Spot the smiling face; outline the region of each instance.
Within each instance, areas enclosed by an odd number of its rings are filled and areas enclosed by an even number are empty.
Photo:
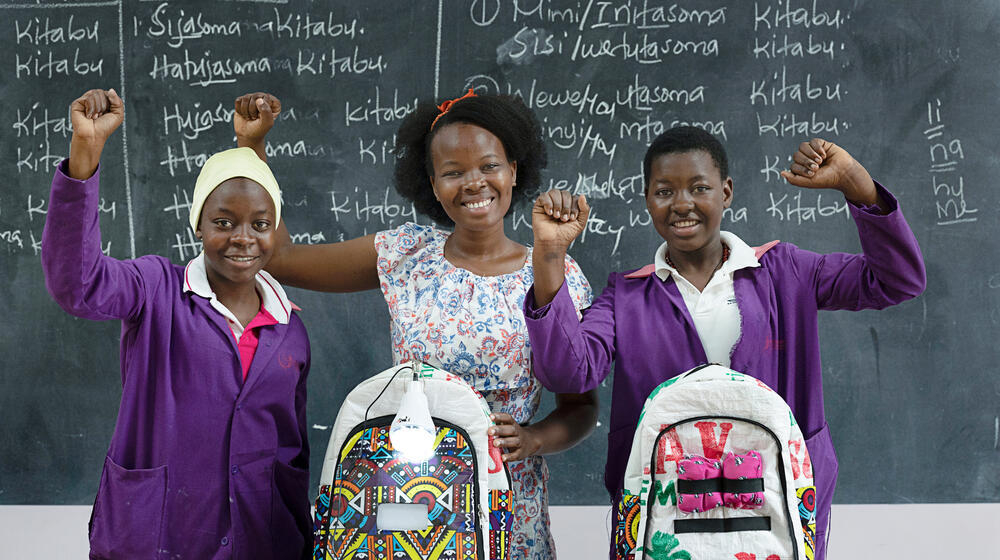
[[[659,156],[652,162],[646,196],[646,203],[655,228],[673,252],[693,253],[720,241],[720,230],[723,211],[731,205],[733,186],[731,178],[721,176],[719,169],[707,151],[692,151],[668,153]]]
[[[516,177],[516,162],[509,161],[502,143],[497,137],[485,129],[468,123],[453,123],[436,132],[430,146],[430,153],[433,169],[430,179],[436,197],[458,229],[462,228],[479,230],[502,225],[503,219],[511,205],[511,196]]]
[[[208,279],[214,291],[218,292],[222,289],[254,286],[255,276],[270,260],[276,243],[274,203],[264,188],[252,180],[244,178],[234,178],[221,183],[208,197],[203,207],[197,232],[203,243]]]

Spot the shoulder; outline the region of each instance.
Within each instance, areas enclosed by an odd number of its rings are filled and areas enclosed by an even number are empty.
[[[375,233],[375,245],[380,256],[385,252],[393,252],[403,254],[408,254],[430,243],[446,240],[447,234],[430,225],[423,225],[412,222],[408,222],[396,228]]]
[[[183,265],[175,264],[165,257],[154,255],[145,255],[135,259],[122,261],[131,265],[140,273],[139,275],[148,292],[154,291],[157,286],[170,287],[180,289],[183,285],[185,270]]]

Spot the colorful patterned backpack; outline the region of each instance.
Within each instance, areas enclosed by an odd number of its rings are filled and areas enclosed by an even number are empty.
[[[346,398],[331,433],[320,481],[319,494],[315,503],[314,534],[314,560],[505,560],[513,509],[510,476],[499,449],[493,446],[486,432],[493,424],[485,399],[461,378],[423,364],[414,363],[393,367],[359,384]],[[403,395],[417,369],[436,430],[434,455],[426,461],[412,464],[393,449],[389,439],[389,429]],[[412,508],[416,505],[421,524],[424,505],[428,514],[426,528],[391,526],[394,508]]]
[[[813,559],[815,527],[815,491],[810,460],[801,431],[785,401],[761,381],[715,364],[690,370],[659,385],[644,403],[625,474],[623,493],[616,510],[615,545],[618,560],[717,560],[809,560]]]

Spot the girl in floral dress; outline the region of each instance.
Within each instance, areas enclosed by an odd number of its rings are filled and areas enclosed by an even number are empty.
[[[517,203],[533,199],[540,187],[540,172],[546,163],[546,151],[538,121],[519,98],[507,96],[476,96],[471,93],[438,106],[423,103],[403,121],[397,133],[395,179],[396,190],[437,225],[404,224],[398,228],[338,243],[319,245],[294,245],[281,225],[282,239],[268,269],[281,283],[318,291],[346,292],[380,288],[390,309],[394,363],[418,360],[460,376],[483,394],[493,411],[495,444],[502,448],[514,481],[515,500],[511,558],[530,560],[556,557],[549,527],[545,455],[568,449],[587,436],[597,422],[596,394],[556,394],[556,408],[542,420],[530,423],[539,406],[541,387],[532,373],[531,350],[522,313],[523,300],[533,282],[532,250],[506,237],[503,219]],[[239,145],[252,147],[264,158],[264,138],[281,106],[275,97],[258,93],[238,97],[234,119]],[[576,263],[567,256],[563,264],[570,293],[578,310],[590,305],[591,288]],[[547,196],[549,212],[560,212],[565,220],[576,219],[571,197],[557,193]]]

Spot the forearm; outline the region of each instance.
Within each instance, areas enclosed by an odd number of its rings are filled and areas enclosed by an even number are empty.
[[[581,395],[560,395],[556,398],[572,397],[571,399],[558,404],[552,412],[539,422],[523,427],[532,434],[537,446],[533,455],[545,455],[557,453],[570,449],[588,436],[596,425],[598,414],[598,405],[595,390]]]
[[[257,138],[253,138],[237,135],[237,147],[251,147],[262,161],[267,162],[268,160],[266,152],[266,141],[264,137]]]
[[[317,245],[293,244],[283,221],[278,227],[279,245],[265,269],[283,284],[309,290],[340,293],[361,291],[378,288],[377,254],[374,247],[374,234],[337,243]]]
[[[922,293],[926,285],[926,271],[921,251],[914,235],[898,206],[896,199],[884,187],[878,186],[878,214],[867,212],[853,207],[852,212],[857,228],[866,266],[874,278],[865,284],[873,298],[880,297],[882,304],[891,305],[914,297]]]
[[[536,244],[532,253],[534,295],[536,307],[542,307],[549,304],[554,298],[565,280],[565,271],[566,247],[560,244]]]
[[[548,390],[558,393],[580,393],[596,388],[609,372],[614,353],[614,291],[611,283],[584,313],[583,322],[579,319],[569,294],[565,281],[559,288],[552,302],[546,306],[537,306],[533,300],[534,287],[525,298],[524,309],[525,322],[532,348],[533,373]]]
[[[117,306],[106,305],[113,301],[126,299],[130,292],[124,288],[117,294],[115,288],[106,284],[115,284],[122,275],[115,266],[122,264],[102,255],[98,213],[99,193],[99,172],[93,171],[85,181],[75,180],[68,172],[69,162],[63,162],[56,171],[53,179],[45,225],[43,230],[41,261],[47,289],[53,298],[64,310],[76,316],[92,319],[122,318],[114,312]]]
[[[98,167],[104,147],[105,142],[92,139],[87,139],[81,138],[74,134],[71,140],[70,149],[70,155],[65,172],[68,177],[81,181],[85,181],[94,175]]]

